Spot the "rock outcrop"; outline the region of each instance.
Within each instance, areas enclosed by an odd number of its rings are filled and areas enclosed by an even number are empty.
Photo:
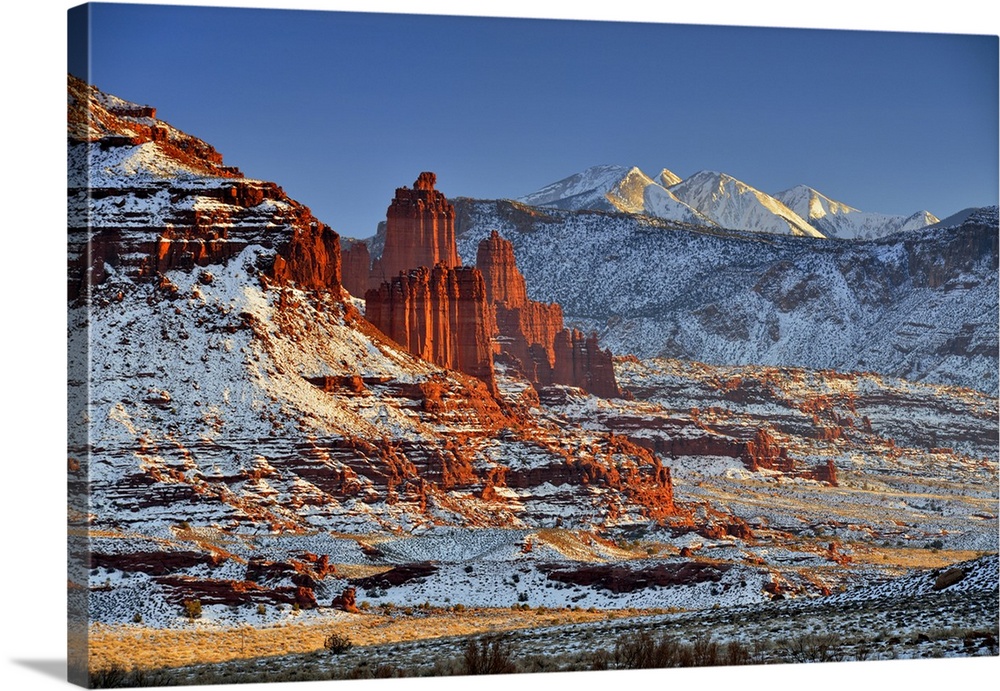
[[[384,281],[390,280],[400,273],[419,267],[433,267],[440,263],[449,268],[460,266],[455,237],[455,209],[440,191],[435,190],[436,176],[433,172],[421,172],[411,189],[407,187],[397,188],[395,196],[387,210],[385,244],[381,255],[372,268],[370,287],[375,287]]]
[[[528,299],[524,279],[517,267],[512,244],[493,231],[488,238],[481,241],[477,251],[477,268],[483,273],[488,301],[491,306],[498,336],[494,349],[515,359],[524,375],[533,382],[545,385],[560,384],[578,387],[603,397],[619,397],[621,393],[616,383],[610,351],[603,351],[598,346],[596,336],[585,337],[578,331],[564,328],[562,312],[558,304],[539,303]]]
[[[354,296],[363,298],[370,285],[371,259],[367,244],[360,242],[341,243],[341,255],[342,281],[344,288]]]
[[[744,450],[740,458],[749,471],[754,472],[763,469],[774,470],[789,473],[794,469],[794,463],[788,456],[787,450],[779,445],[770,431],[765,428],[759,428],[753,440],[746,442]]]
[[[566,384],[582,388],[595,395],[607,398],[619,397],[621,393],[616,383],[610,350],[600,350],[595,333],[587,336],[575,329],[565,329],[557,335],[554,343],[555,363],[551,376],[551,383]]]
[[[449,267],[438,263],[432,268],[421,266],[399,275],[377,288],[366,291],[366,318],[386,335],[414,354],[435,364],[474,376],[486,383],[491,392],[496,392],[492,347],[493,324],[486,300],[486,289],[482,274],[474,267]]]
[[[69,166],[68,293],[73,300],[89,285],[98,285],[114,272],[152,281],[162,272],[226,262],[252,244],[276,250],[273,267],[260,266],[261,272],[280,282],[293,282],[302,289],[340,291],[339,235],[313,217],[309,209],[289,198],[277,184],[244,178],[238,168],[222,165],[222,156],[213,147],[155,118],[155,109],[112,97],[70,75],[68,107]]]
[[[348,587],[343,590],[341,594],[335,597],[332,601],[331,606],[336,609],[351,613],[360,613],[356,603],[356,589],[353,587]]]

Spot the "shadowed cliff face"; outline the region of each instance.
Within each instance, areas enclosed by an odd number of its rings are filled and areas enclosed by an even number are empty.
[[[484,275],[488,299],[493,309],[497,333],[496,350],[514,359],[525,376],[532,382],[545,385],[560,384],[578,387],[603,397],[617,397],[621,394],[616,383],[610,351],[600,350],[596,337],[585,337],[579,331],[564,329],[561,306],[532,301],[527,298],[525,280],[517,268],[512,245],[494,231],[478,245],[477,266]]]

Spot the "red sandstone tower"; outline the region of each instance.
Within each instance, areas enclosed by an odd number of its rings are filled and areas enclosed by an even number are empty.
[[[387,211],[385,244],[382,256],[373,264],[368,291],[363,292],[366,302],[366,318],[388,336],[412,353],[431,362],[475,376],[486,384],[491,393],[497,393],[492,356],[493,321],[486,296],[486,289],[481,272],[473,267],[461,267],[454,232],[455,209],[440,192],[435,190],[436,176],[430,172],[421,172],[412,189],[399,187]]]
[[[449,268],[460,266],[455,237],[455,209],[440,191],[435,190],[436,176],[433,172],[421,172],[412,189],[405,187],[396,189],[395,196],[387,209],[385,246],[381,258],[373,265],[371,286],[375,286],[404,272],[422,266],[433,267],[440,263]]]
[[[512,244],[494,230],[489,237],[479,243],[477,257],[477,267],[483,275],[488,302],[492,308],[497,336],[494,351],[508,355],[517,361],[524,376],[533,382],[544,385],[561,384],[578,387],[605,398],[619,397],[621,392],[617,385],[610,351],[599,349],[596,336],[586,337],[577,330],[564,328],[562,310],[558,304],[540,303],[527,298],[525,280],[516,265]]]

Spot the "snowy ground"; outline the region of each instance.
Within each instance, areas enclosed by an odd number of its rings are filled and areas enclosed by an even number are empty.
[[[964,565],[969,574],[957,584],[937,591],[914,582],[914,578],[898,579],[887,588],[863,589],[841,596],[805,601],[782,601],[764,605],[725,607],[701,611],[640,616],[604,622],[521,629],[507,633],[503,643],[519,671],[547,671],[620,667],[624,662],[615,655],[615,647],[647,633],[657,641],[667,636],[682,645],[716,644],[721,652],[717,664],[724,664],[731,644],[737,644],[748,656],[741,663],[817,662],[843,660],[907,659],[997,654],[997,562],[995,557]],[[407,643],[366,646],[335,655],[323,650],[308,654],[181,668],[171,673],[189,682],[385,676],[460,673],[469,637],[446,637]],[[331,630],[350,631],[342,625]]]

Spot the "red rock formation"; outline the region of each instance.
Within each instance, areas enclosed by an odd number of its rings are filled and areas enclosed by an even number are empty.
[[[356,589],[353,587],[346,587],[342,593],[334,598],[331,604],[332,608],[340,609],[347,612],[354,613],[360,613],[356,603]]]
[[[436,176],[430,172],[422,172],[414,183],[414,188],[397,188],[395,196],[387,210],[385,247],[373,270],[371,288],[402,273],[418,267],[433,267],[440,263],[449,268],[460,266],[454,230],[455,210],[442,193],[435,190]]]
[[[700,583],[718,583],[725,573],[732,568],[732,564],[720,563],[712,564],[692,561],[680,563],[664,563],[635,568],[628,565],[609,564],[581,565],[544,564],[539,566],[540,571],[547,572],[547,580],[589,587],[594,587],[606,589],[614,593],[628,593],[656,586],[663,587],[685,586]]]
[[[237,168],[222,165],[222,156],[210,145],[155,119],[155,109],[110,98],[80,80],[69,77],[68,128],[71,160],[78,163],[69,169],[68,292],[72,300],[88,287],[105,281],[110,268],[133,277],[156,280],[160,272],[226,262],[252,244],[277,250],[271,277],[313,290],[340,291],[340,262],[339,235],[313,217],[309,209],[291,199],[274,183],[245,179]],[[142,148],[142,159],[153,158],[164,167],[176,166],[196,175],[182,183],[163,175],[121,175],[122,184],[102,187],[101,167],[110,150]]]
[[[829,459],[825,464],[818,465],[808,474],[815,480],[826,483],[834,487],[839,486],[835,465],[833,459]]]
[[[226,560],[221,556],[202,552],[184,551],[139,551],[116,554],[106,554],[95,552],[90,553],[90,569],[103,568],[109,570],[118,570],[126,572],[140,572],[155,576],[168,574],[173,572],[198,566],[217,567]]]
[[[787,450],[779,445],[769,430],[765,428],[759,428],[753,440],[746,442],[745,448],[741,456],[743,463],[750,471],[755,472],[762,468],[789,473],[794,471],[794,463],[788,456]]]
[[[595,335],[585,339],[578,331],[564,329],[560,305],[535,302],[527,298],[525,280],[516,265],[512,244],[495,231],[480,243],[477,252],[477,268],[483,273],[488,299],[492,306],[498,337],[495,350],[511,356],[519,362],[523,374],[531,381],[543,384],[563,384],[582,388],[593,394],[605,397],[619,397],[621,393],[616,383],[610,351],[600,351]]]
[[[349,244],[342,243],[341,250],[342,281],[345,289],[356,297],[363,297],[370,286],[371,259],[367,244],[363,242],[353,242]]]
[[[556,336],[554,343],[555,365],[550,374],[539,376],[543,383],[565,384],[582,388],[593,394],[607,398],[620,397],[620,391],[616,382],[610,350],[599,349],[596,334],[586,336],[576,329],[565,329]]]
[[[422,266],[392,279],[378,288],[366,291],[366,318],[386,335],[414,354],[440,366],[457,370],[478,378],[486,383],[492,393],[496,388],[492,357],[492,322],[486,301],[486,290],[482,275],[477,269],[470,267],[450,268],[440,264],[431,269]]]
[[[269,588],[250,581],[201,578],[182,575],[165,575],[154,577],[154,581],[165,588],[165,596],[168,601],[179,604],[186,599],[197,599],[203,605],[221,604],[230,606],[267,603],[278,605],[284,604],[293,605],[298,604],[303,610],[317,607],[315,596],[311,589],[299,586],[284,586]]]
[[[476,265],[483,274],[486,285],[486,291],[490,303],[500,303],[511,309],[521,308],[528,302],[525,281],[517,267],[512,244],[493,230],[489,237],[480,242],[477,251]]]

